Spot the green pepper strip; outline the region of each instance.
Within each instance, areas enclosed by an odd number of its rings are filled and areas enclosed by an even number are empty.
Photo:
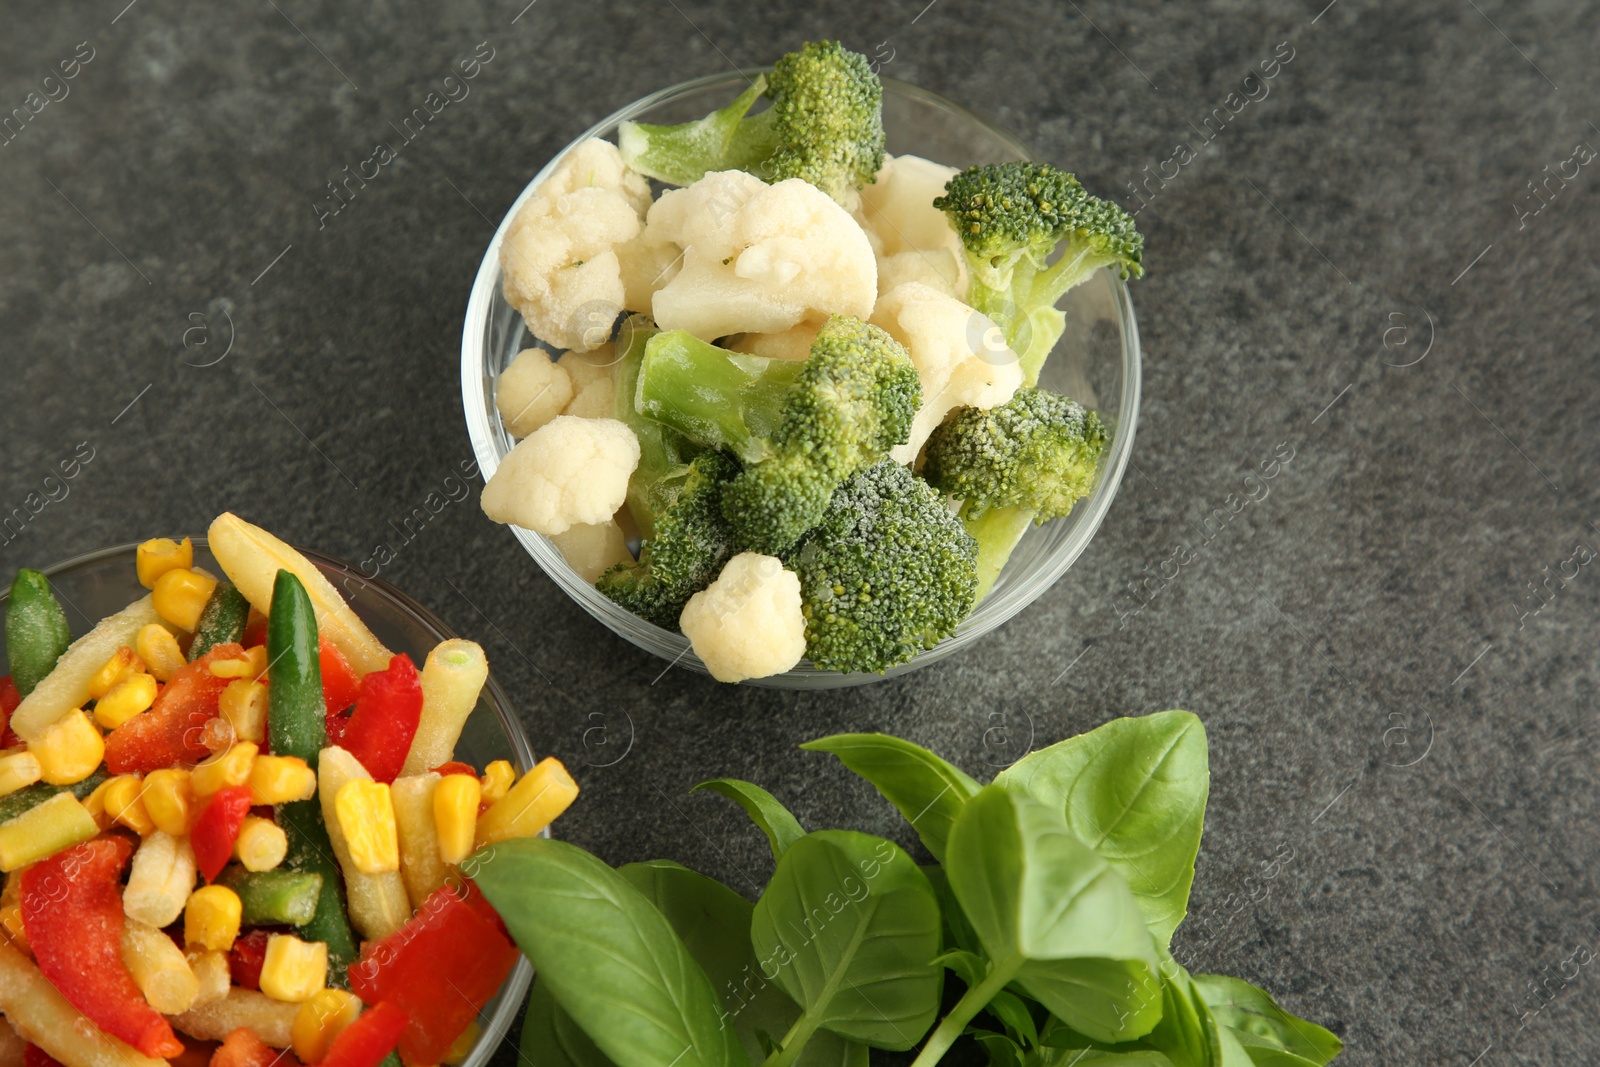
[[[71,643],[71,632],[63,610],[53,594],[47,577],[37,570],[20,569],[13,581],[6,609],[5,632],[11,677],[20,695],[26,697],[50,672]]]
[[[229,865],[218,879],[218,883],[232,889],[239,897],[242,909],[241,922],[244,926],[278,925],[284,924],[302,926],[314,920],[324,878],[319,873],[278,869],[252,872],[238,865]]]
[[[25,787],[0,798],[0,824],[13,819],[61,792],[70,791],[81,801],[107,780],[108,776],[103,766],[87,778],[70,786],[62,786],[39,783]]]
[[[248,620],[250,606],[248,601],[231,582],[221,581],[216,587],[204,608],[198,622],[194,638],[187,655],[187,661],[192,662],[216,645],[241,642]]]

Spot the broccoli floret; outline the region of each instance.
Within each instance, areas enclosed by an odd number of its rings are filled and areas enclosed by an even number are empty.
[[[881,113],[882,84],[866,58],[833,41],[819,41],[785,55],[728,106],[698,120],[678,125],[622,124],[618,142],[625,161],[638,172],[677,186],[689,185],[712,171],[741,169],[769,182],[801,177],[838,200],[873,179],[883,163],[885,139]],[[752,116],[748,111],[763,94],[772,101],[769,108]]]
[[[881,672],[907,661],[952,633],[975,604],[977,546],[939,494],[904,467],[885,460],[854,474],[836,490],[821,520],[783,560],[801,579],[808,657],[820,668],[851,672]]]
[[[652,536],[657,515],[675,500],[691,460],[701,451],[700,447],[668,426],[640,414],[635,410],[634,397],[647,342],[659,332],[647,317],[635,314],[625,321],[615,350],[623,354],[619,357],[613,417],[628,425],[640,443],[641,458],[629,481],[626,503],[629,512],[645,538]]]
[[[963,408],[931,434],[923,457],[923,475],[935,490],[962,500],[961,519],[979,545],[979,600],[988,592],[1028,525],[1065,516],[1094,487],[1108,436],[1097,413],[1064,396],[1043,389],[1023,387],[1007,403],[987,410]]]
[[[1042,163],[1010,162],[969,168],[950,180],[943,195],[932,203],[946,213],[964,245],[972,276],[968,301],[1001,326],[1024,371],[1024,384],[1035,385],[1041,366],[1064,329],[1064,314],[1054,306],[1061,296],[1103,266],[1116,266],[1124,277],[1142,277],[1143,238],[1129,215],[1115,204],[1089,195],[1073,175]],[[1059,245],[1062,251],[1054,263],[1047,262]]]
[[[635,400],[637,411],[662,422],[701,446],[730,449],[746,467],[727,487],[722,503],[740,548],[774,555],[787,549],[819,521],[835,489],[852,473],[885,457],[893,447],[906,441],[921,398],[919,374],[903,347],[886,332],[861,320],[835,315],[820,329],[805,361],[788,361],[731,353],[677,330],[659,334],[649,342]]]
[[[655,487],[658,501],[671,498],[656,515],[653,535],[642,543],[639,561],[616,564],[602,575],[595,585],[603,594],[635,614],[665,629],[676,630],[684,605],[696,593],[714,581],[728,559],[734,555],[732,532],[722,514],[721,499],[727,481],[740,469],[736,460],[718,451],[705,451],[696,456],[680,474],[669,477]]]

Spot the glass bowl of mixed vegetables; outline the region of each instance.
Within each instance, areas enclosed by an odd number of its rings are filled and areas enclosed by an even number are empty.
[[[599,122],[549,162],[513,204],[488,248],[471,294],[463,336],[462,383],[467,424],[486,483],[483,505],[575,601],[619,635],[666,660],[725,680],[806,689],[862,684],[913,670],[963,649],[1028,607],[1079,557],[1105,517],[1129,459],[1139,404],[1140,345],[1126,280],[1141,274],[1142,240],[1121,208],[1087,194],[1071,174],[1033,162],[1020,142],[947,99],[873,73],[863,57],[821,41],[783,57],[770,70],[710,76],[645,97]]]
[[[16,574],[7,596],[0,695],[0,1062],[40,1067],[160,1067],[161,1060],[214,1067],[482,1065],[520,1010],[532,974],[498,916],[457,868],[471,854],[505,839],[542,835],[578,790],[556,759],[537,761],[478,644],[455,637],[435,615],[393,588],[225,513],[202,539],[155,539]]]

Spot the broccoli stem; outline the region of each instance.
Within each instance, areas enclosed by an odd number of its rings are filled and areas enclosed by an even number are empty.
[[[658,332],[645,319],[637,316],[628,320],[617,343],[621,355],[618,368],[614,417],[628,425],[639,441],[641,452],[640,462],[630,478],[626,500],[627,508],[646,539],[653,536],[657,517],[676,497],[678,488],[687,474],[689,462],[698,451],[692,443],[664,424],[638,413],[633,402],[648,341]]]
[[[762,166],[779,148],[771,109],[747,118],[747,113],[768,87],[765,74],[753,81],[748,89],[727,106],[700,119],[677,125],[624,123],[619,131],[619,148],[634,170],[672,185],[687,186],[712,171],[743,170],[759,174]]]
[[[1034,522],[1037,513],[1034,509],[1019,507],[991,508],[979,516],[962,520],[968,534],[977,541],[977,589],[974,604],[980,603],[992,589],[1009,558],[1027,530]]]
[[[637,381],[633,409],[704,447],[729,449],[746,463],[757,463],[770,455],[769,440],[781,422],[788,393],[805,367],[804,361],[776,360],[730,352],[694,337],[685,330],[658,333],[648,341]]]

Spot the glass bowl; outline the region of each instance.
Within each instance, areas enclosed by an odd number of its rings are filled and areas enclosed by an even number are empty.
[[[300,549],[340,590],[360,618],[390,651],[408,654],[419,665],[438,642],[458,636],[432,612],[385,581],[365,578],[342,561],[307,549]],[[127,606],[147,592],[137,581],[135,561],[136,544],[126,544],[82,555],[43,569],[67,615],[75,639],[80,637],[101,619]],[[493,759],[509,759],[521,773],[532,767],[534,754],[508,697],[491,674],[477,704],[468,719],[456,749],[459,758],[480,767]],[[521,956],[500,990],[478,1016],[482,1033],[461,1067],[483,1067],[523,1008],[533,971],[527,959]],[[194,539],[195,565],[217,576],[223,572],[201,537]],[[9,581],[0,593],[0,606],[8,597]],[[5,652],[5,637],[0,631],[0,656]]]
[[[785,688],[825,688],[858,685],[904,674],[964,649],[1023,610],[1063,574],[1082,553],[1101,524],[1118,489],[1131,452],[1140,398],[1140,348],[1136,322],[1125,282],[1107,268],[1062,298],[1068,328],[1042,371],[1041,384],[1099,410],[1111,440],[1096,489],[1064,519],[1028,529],[992,590],[951,637],[885,674],[848,674],[817,669],[805,661],[787,673],[744,683]],[[484,478],[491,476],[514,444],[493,403],[497,378],[518,352],[534,343],[520,316],[503,298],[499,248],[512,219],[534,190],[573,147],[592,136],[615,140],[617,128],[626,119],[668,124],[700,117],[730,100],[748,84],[744,74],[731,72],[690,81],[642,98],[595,124],[536,174],[506,214],[485,253],[469,299],[462,341],[462,390],[467,428]],[[912,154],[955,167],[1032,158],[1020,142],[956,103],[915,86],[885,78],[884,118],[890,154]],[[512,532],[547,575],[590,614],[633,644],[690,670],[708,674],[684,636],[646,622],[613,603],[575,572],[547,536],[512,526]]]

